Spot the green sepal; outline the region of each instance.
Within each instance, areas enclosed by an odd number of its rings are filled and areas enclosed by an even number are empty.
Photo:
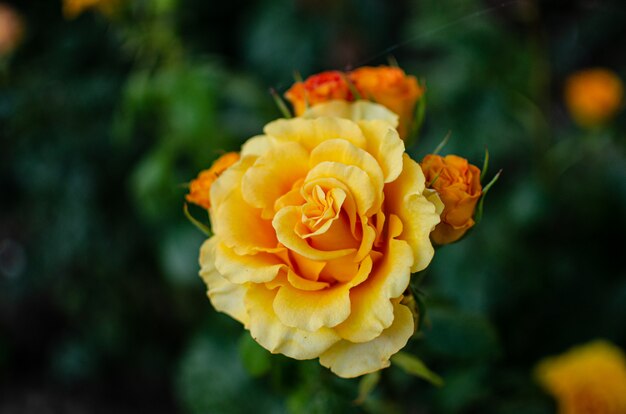
[[[432,154],[434,155],[438,155],[448,142],[451,136],[451,131],[448,131],[448,132],[443,139],[435,149]]]
[[[483,189],[482,194],[477,207],[474,219],[477,225],[481,221],[483,213],[483,206],[485,197],[490,188],[496,183],[502,172],[502,168]]]
[[[487,146],[485,146],[485,155],[482,170],[481,169],[480,181],[482,182],[487,172],[489,164],[489,152]]]
[[[444,381],[440,376],[433,372],[416,356],[403,352],[398,352],[390,358],[391,362],[405,371],[406,373],[423,379],[438,387],[444,386]]]
[[[212,232],[210,228],[205,224],[201,222],[190,214],[188,204],[184,203],[183,211],[187,219],[198,229],[208,237],[212,237]]]
[[[415,113],[412,125],[410,134],[406,144],[407,147],[411,146],[417,143],[419,139],[420,134],[424,121],[425,117],[426,105],[426,92],[420,98],[416,106]]]
[[[363,404],[367,398],[376,387],[380,380],[380,371],[377,371],[364,375],[359,382],[358,389],[358,397],[354,400],[354,404],[359,405]]]
[[[272,96],[276,105],[282,114],[284,118],[289,119],[293,117],[290,111],[283,100],[279,95],[274,88],[270,88],[270,93]]]

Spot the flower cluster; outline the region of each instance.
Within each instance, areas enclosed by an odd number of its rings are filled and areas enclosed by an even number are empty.
[[[317,359],[340,377],[355,377],[389,366],[390,357],[404,347],[417,328],[416,309],[409,286],[411,274],[426,269],[435,253],[434,244],[445,244],[458,240],[474,224],[473,215],[481,192],[480,171],[460,157],[428,155],[420,165],[407,154],[401,134],[406,131],[415,102],[423,91],[413,77],[407,77],[399,68],[361,68],[349,73],[325,72],[293,86],[287,93],[298,117],[278,120],[265,125],[264,134],[249,139],[238,154],[228,153],[191,183],[187,200],[209,210],[213,234],[202,246],[200,256],[201,274],[214,307],[241,322],[257,342],[270,351],[298,359]],[[355,99],[355,93],[370,100]]]

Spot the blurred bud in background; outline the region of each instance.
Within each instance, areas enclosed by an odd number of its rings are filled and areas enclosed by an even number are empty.
[[[380,66],[378,67],[362,67],[357,69],[350,74],[350,78],[364,99],[371,100],[384,106],[400,116],[398,132],[402,139],[406,138],[410,129],[410,125],[414,117],[415,105],[422,96],[425,90],[419,85],[415,76],[406,75],[404,71],[397,67]]]
[[[570,75],[565,84],[565,103],[574,121],[582,127],[593,127],[601,125],[609,121],[617,113],[621,106],[623,98],[623,83],[615,73],[609,70],[601,68],[593,68],[580,71]]]
[[[14,51],[21,41],[24,33],[24,25],[21,18],[14,9],[4,3],[0,3],[0,58],[7,55]]]
[[[536,369],[536,376],[541,385],[556,399],[560,414],[577,414],[592,413],[617,414],[626,412],[626,357],[621,349],[606,341],[599,340],[587,344],[575,347],[563,354],[552,358],[547,358],[540,362]]]
[[[89,9],[95,9],[104,14],[109,15],[113,13],[118,3],[118,0],[64,0],[63,5],[63,13],[67,19],[71,19],[75,18],[86,10]]]
[[[312,106],[332,100],[340,100],[351,101],[355,99],[346,81],[343,73],[338,71],[326,71],[309,77],[303,82],[296,82],[285,94],[286,99],[290,101],[293,106],[296,116],[300,116],[304,113],[308,106]]]
[[[480,181],[480,169],[468,163],[466,159],[453,155],[442,156],[431,154],[424,157],[421,166],[425,175],[427,188],[436,190],[445,206],[441,216],[441,221],[430,235],[433,242],[440,245],[452,243],[460,239],[475,223],[473,218],[477,203],[482,193],[482,187]]]

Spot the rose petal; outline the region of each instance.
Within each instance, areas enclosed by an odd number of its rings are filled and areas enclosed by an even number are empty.
[[[308,171],[307,165],[309,156],[308,152],[299,143],[283,143],[282,145],[272,148],[264,155],[258,158],[252,166],[243,175],[241,183],[241,191],[245,201],[253,207],[262,209],[262,218],[271,219],[274,214],[274,206],[276,201],[291,190],[294,183],[306,175]]]
[[[302,114],[302,118],[316,118],[328,116],[334,116],[349,119],[353,121],[376,119],[377,120],[382,120],[390,124],[394,128],[397,128],[399,116],[383,106],[369,101],[361,100],[354,102],[349,102],[342,100],[334,100],[324,103],[318,104],[310,108]]]
[[[380,336],[368,342],[360,343],[354,343],[344,340],[338,342],[320,356],[320,363],[329,368],[337,375],[344,378],[352,378],[390,366],[389,358],[404,347],[414,332],[414,323],[412,313],[408,307],[395,302],[393,306],[394,319],[393,324],[383,331]]]
[[[301,143],[306,149],[310,151],[323,142],[330,139],[340,138],[348,141],[361,148],[364,148],[366,142],[361,130],[356,123],[346,119],[339,118],[321,117],[323,118],[311,119],[296,118],[287,120],[281,119],[267,124],[264,129],[265,134],[282,141],[293,141]]]
[[[411,248],[404,240],[389,239],[386,253],[371,273],[366,281],[351,290],[350,298],[352,303],[350,316],[341,324],[335,327],[336,332],[343,338],[353,342],[365,342],[373,339],[380,335],[382,331],[392,324],[394,316],[391,300],[402,295],[408,286],[410,278],[410,269],[413,259]],[[398,218],[392,215],[390,219],[390,234],[392,235],[401,231],[401,225]]]
[[[304,291],[289,285],[283,285],[278,291],[273,304],[274,311],[282,323],[289,326],[310,331],[316,331],[323,327],[333,327],[344,321],[350,314],[351,309],[350,302],[350,289],[354,283],[339,283],[329,288],[315,291]],[[353,278],[355,283],[359,283],[369,275],[372,267],[372,260],[364,260],[357,273]]]
[[[277,238],[284,246],[309,259],[320,261],[326,261],[345,256],[357,250],[354,248],[326,251],[317,249],[309,245],[307,241],[298,236],[295,232],[295,228],[301,219],[301,215],[300,208],[295,206],[287,206],[277,212],[272,222]]]
[[[215,267],[223,277],[233,283],[242,284],[247,282],[258,283],[262,283],[270,281],[275,278],[278,273],[281,269],[286,269],[286,264],[276,255],[263,252],[253,254],[237,255],[234,250],[221,243],[216,246],[215,255]]]
[[[440,218],[436,210],[436,206],[423,195],[425,184],[424,175],[419,165],[404,153],[402,173],[396,180],[385,187],[385,198],[388,213],[397,214],[404,226],[403,231],[399,238],[407,241],[413,249],[414,262],[410,272],[416,272],[424,269],[430,262],[434,254],[434,249],[429,237],[430,233],[439,222]]]
[[[276,290],[269,290],[263,285],[251,285],[245,297],[246,309],[249,316],[249,327],[252,337],[261,345],[272,353],[281,353],[289,357],[300,360],[315,358],[339,340],[338,336],[331,328],[322,328],[314,332],[310,332],[303,330],[286,326],[277,318],[272,305],[277,294]]]
[[[230,282],[221,276],[214,265],[215,261],[215,249],[218,242],[218,238],[214,236],[203,243],[201,248],[199,261],[201,266],[200,275],[206,284],[208,289],[207,293],[212,304],[216,310],[226,313],[246,326],[248,323],[248,315],[244,304],[244,300],[247,290],[246,285],[235,284]]]
[[[378,162],[383,172],[384,178],[384,182],[388,183],[396,179],[400,174],[402,170],[402,158],[404,153],[405,147],[404,143],[395,128],[389,126],[386,122],[378,120],[370,120],[368,121],[360,121],[359,125],[367,141],[366,149]]]

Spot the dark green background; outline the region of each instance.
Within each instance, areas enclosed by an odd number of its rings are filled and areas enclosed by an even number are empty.
[[[73,20],[64,20],[58,0],[12,1],[27,23],[22,47],[0,63],[0,413],[241,413],[245,412],[292,413],[551,413],[555,403],[533,382],[532,367],[542,358],[596,338],[605,338],[626,349],[626,274],[624,267],[626,219],[626,118],[623,112],[605,127],[584,131],[573,124],[563,106],[562,89],[566,75],[584,67],[609,67],[626,80],[626,7],[620,0],[534,1],[425,0],[419,1],[352,0],[246,1],[166,0],[127,1],[114,19],[90,11]],[[405,349],[421,358],[447,382],[439,389],[394,367],[383,371],[380,384],[362,406],[353,405],[359,381],[337,379],[315,361],[299,362],[268,354],[251,341],[237,323],[212,309],[198,275],[197,255],[203,236],[183,216],[184,185],[223,151],[237,149],[244,140],[260,132],[265,122],[280,116],[267,90],[272,87],[283,93],[292,83],[294,69],[307,76],[321,70],[384,64],[389,54],[427,85],[427,119],[419,143],[408,151],[418,159],[435,148],[449,130],[453,137],[443,153],[456,153],[481,166],[485,144],[491,152],[491,176],[502,167],[503,175],[486,200],[484,219],[465,240],[438,250],[422,288],[428,311],[422,333]]]

